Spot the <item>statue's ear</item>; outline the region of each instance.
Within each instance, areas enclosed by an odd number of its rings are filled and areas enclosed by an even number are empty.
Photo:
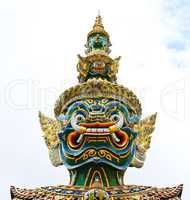
[[[54,166],[58,166],[63,164],[62,159],[61,161],[60,150],[60,142],[58,137],[58,133],[61,131],[62,127],[62,126],[61,122],[47,117],[40,112],[39,111],[39,116],[42,132],[43,130],[43,135],[44,139],[49,151],[49,157],[51,162]]]
[[[150,147],[151,140],[152,134],[155,128],[155,125],[157,113],[154,114],[148,117],[143,120],[139,121],[138,124],[136,124],[134,125],[133,130],[136,132],[138,132],[137,138],[135,139],[136,151],[134,158],[132,161],[131,166],[134,167],[140,168],[141,167],[145,164],[144,163],[146,157],[146,153],[147,151]]]

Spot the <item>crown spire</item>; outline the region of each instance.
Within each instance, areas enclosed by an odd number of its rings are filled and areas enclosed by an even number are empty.
[[[93,35],[98,33],[104,35],[109,41],[109,34],[105,31],[104,26],[102,22],[102,18],[100,14],[100,12],[98,12],[98,14],[95,20],[95,22],[93,26],[93,29],[88,33],[88,37],[87,38],[91,37]]]
[[[91,31],[88,33],[87,38],[87,42],[85,46],[87,48],[85,52],[87,55],[92,54],[94,54],[94,52],[100,52],[100,51],[105,54],[109,54],[111,51],[109,47],[111,46],[110,40],[109,38],[109,34],[105,31],[104,26],[102,22],[102,16],[101,18],[100,13],[98,13],[97,18],[96,16],[95,22]]]
[[[96,18],[92,30],[88,33],[87,40],[87,41],[85,45],[86,49],[85,51],[86,57],[78,56],[79,60],[77,67],[79,74],[78,78],[80,83],[85,82],[89,79],[96,78],[100,78],[105,79],[111,82],[115,82],[116,80],[116,75],[118,71],[118,69],[120,57],[113,59],[109,56],[111,43],[110,42],[109,35],[105,30],[102,22],[102,18],[99,12]]]
[[[102,18],[99,13],[98,16],[96,18],[95,23],[93,27],[93,30],[97,31],[95,30],[104,31],[104,27],[102,23]]]

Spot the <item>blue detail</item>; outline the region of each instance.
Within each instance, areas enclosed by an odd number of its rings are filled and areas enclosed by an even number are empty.
[[[130,114],[132,113],[128,111],[132,108],[126,106],[120,102],[111,99],[107,99],[107,101],[102,101],[102,98],[95,98],[97,99],[79,101],[72,104],[69,108],[67,112],[64,117],[60,115],[60,119],[71,119],[72,116],[78,114],[82,114],[86,117],[83,119],[83,123],[91,123],[91,121],[96,122],[97,117],[89,119],[95,113],[97,113],[97,116],[105,116],[101,119],[109,121],[111,116],[120,112],[123,114],[126,121],[121,129],[124,133],[128,135],[129,140],[127,146],[124,148],[118,148],[115,144],[111,142],[113,139],[111,133],[107,136],[109,138],[110,142],[92,140],[91,142],[84,142],[88,135],[83,135],[81,142],[77,148],[73,148],[69,146],[68,141],[68,137],[70,133],[74,134],[75,131],[68,120],[68,125],[62,129],[62,130],[58,135],[61,142],[60,149],[61,158],[68,169],[74,169],[80,167],[89,163],[103,163],[113,167],[120,170],[126,170],[130,164],[133,158],[136,151],[136,147],[133,143],[134,139],[139,135],[127,126],[128,123],[138,122],[141,116],[133,115]],[[97,151],[104,149],[114,155],[111,160],[98,156],[99,157],[90,156],[86,159],[77,159],[80,157],[89,149],[93,149]],[[128,155],[126,157],[122,157],[120,160],[119,157],[124,155]]]

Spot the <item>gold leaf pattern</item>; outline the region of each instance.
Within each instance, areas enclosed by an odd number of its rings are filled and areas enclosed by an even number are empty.
[[[49,149],[55,148],[59,143],[59,140],[58,135],[59,131],[61,131],[62,126],[61,122],[58,121],[47,117],[40,112],[39,113],[39,117],[41,126],[43,133],[44,138],[47,146],[48,146]]]
[[[135,154],[131,163],[130,166],[131,167],[141,168],[144,164],[146,157],[146,153],[147,151],[150,147],[151,137],[154,130],[155,126],[156,117],[157,113],[154,114],[142,120],[137,124],[134,125],[132,129],[139,134],[135,140],[136,150]]]
[[[134,125],[133,130],[136,132],[140,132],[140,133],[137,137],[135,141],[136,145],[138,146],[139,150],[145,151],[145,152],[150,148],[151,136],[155,128],[155,125],[157,113],[154,114],[148,117],[143,120],[142,120],[137,124]]]

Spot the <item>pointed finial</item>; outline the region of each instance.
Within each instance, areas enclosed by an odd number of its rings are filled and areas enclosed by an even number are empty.
[[[96,18],[95,23],[93,27],[93,30],[96,31],[97,30],[98,31],[102,31],[100,32],[104,31],[104,27],[102,23],[102,19],[100,15],[99,14]]]
[[[98,16],[97,16],[94,24],[93,27],[92,31],[91,31],[88,33],[88,37],[93,34],[96,33],[100,33],[104,35],[108,38],[109,38],[109,34],[104,30],[104,27],[102,21],[102,17],[100,15],[100,10],[98,10]]]

